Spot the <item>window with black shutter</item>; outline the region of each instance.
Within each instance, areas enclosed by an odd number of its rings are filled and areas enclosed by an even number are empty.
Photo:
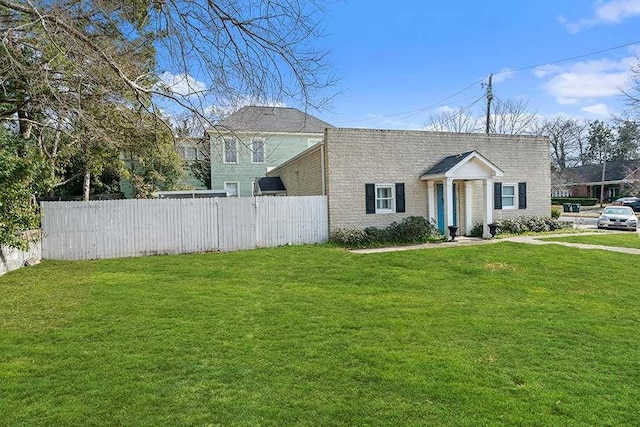
[[[395,198],[396,196],[395,211],[397,212],[401,212],[401,213],[405,212],[405,192],[404,183],[396,183],[395,186]]]
[[[526,209],[527,207],[527,187],[526,182],[522,182],[518,184],[518,208],[521,209]]]
[[[365,196],[366,214],[374,214],[376,210],[375,184],[365,184]]]
[[[502,183],[500,183],[496,182],[495,184],[494,182],[494,209],[502,209]]]

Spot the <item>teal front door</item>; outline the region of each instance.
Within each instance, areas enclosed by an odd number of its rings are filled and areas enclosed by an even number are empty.
[[[437,222],[438,228],[442,234],[445,234],[445,227],[449,225],[457,225],[456,192],[456,184],[453,184],[453,224],[445,224],[444,217],[445,217],[444,196],[444,188],[442,183],[437,183],[436,186],[437,212]]]

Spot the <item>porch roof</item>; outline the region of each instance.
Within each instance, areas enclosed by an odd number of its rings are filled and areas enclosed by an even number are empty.
[[[500,168],[476,151],[474,150],[445,157],[433,166],[422,173],[420,177],[421,180],[432,180],[448,178],[461,179],[478,179],[498,177],[503,176],[503,172]]]

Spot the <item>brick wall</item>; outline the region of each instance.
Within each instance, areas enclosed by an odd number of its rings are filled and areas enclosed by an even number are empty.
[[[419,179],[422,173],[447,156],[475,150],[504,171],[504,177],[495,180],[507,183],[527,182],[527,209],[494,210],[494,219],[510,216],[531,215],[547,217],[550,213],[550,162],[548,152],[548,141],[541,137],[384,130],[354,129],[327,129],[325,134],[326,142],[325,150],[330,228],[363,228],[369,226],[383,227],[410,215],[427,216],[427,184]],[[406,196],[406,213],[365,214],[365,183],[389,184],[404,183]],[[288,189],[293,176],[291,171],[312,171],[320,165],[319,154],[311,159],[298,158],[279,167],[276,174],[282,177]],[[484,215],[484,203],[482,181],[477,181],[472,184],[473,222],[480,222]],[[457,193],[458,223],[464,225],[464,184],[459,180]],[[320,182],[320,173],[309,173],[305,177]],[[304,165],[306,160],[316,162],[316,166]]]

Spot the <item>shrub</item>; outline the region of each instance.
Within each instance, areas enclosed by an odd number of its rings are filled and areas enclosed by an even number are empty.
[[[337,229],[331,233],[330,240],[335,243],[346,246],[350,247],[355,246],[365,246],[369,241],[367,234],[364,230],[356,229]]]
[[[429,238],[436,234],[437,228],[433,221],[430,221],[423,217],[417,216],[410,216],[399,222],[394,222],[386,229],[388,241],[403,243],[413,243],[426,242],[428,238]]]
[[[478,223],[476,224],[475,224],[469,233],[470,236],[473,237],[482,237],[483,235],[483,225],[482,223]]]
[[[553,231],[561,229],[567,226],[556,219],[548,217],[540,217],[520,216],[522,217],[507,218],[501,219],[495,222],[499,233],[520,234],[527,232],[538,232]]]
[[[402,221],[394,222],[384,229],[373,227],[368,227],[363,230],[359,229],[338,229],[331,233],[330,241],[339,245],[349,247],[361,247],[377,245],[400,243],[422,243],[440,238],[440,233],[435,222],[419,216],[412,216],[403,219]]]
[[[559,208],[552,206],[551,211],[551,218],[554,219],[558,219],[561,215],[562,211]]]

